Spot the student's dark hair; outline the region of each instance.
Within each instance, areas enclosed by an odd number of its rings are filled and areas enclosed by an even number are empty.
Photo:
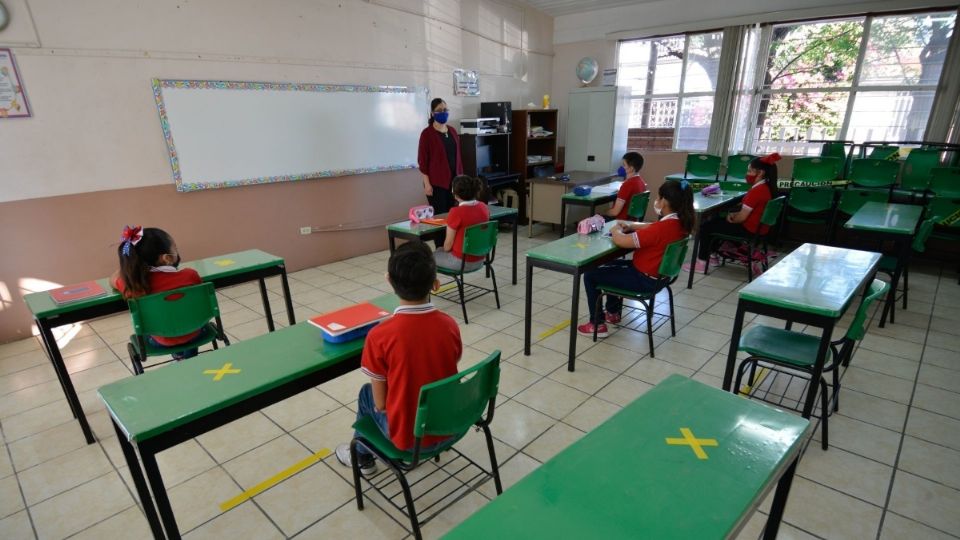
[[[120,276],[124,283],[126,296],[138,296],[150,293],[150,267],[158,266],[162,255],[171,253],[173,246],[173,238],[164,230],[157,228],[143,228],[142,233],[142,239],[135,245],[131,245],[129,250],[124,255],[124,240],[118,248]]]
[[[639,172],[642,168],[644,164],[644,159],[640,153],[631,151],[624,154],[622,160],[627,162],[635,172]]]
[[[765,185],[769,191],[771,199],[777,197],[777,190],[778,170],[777,166],[775,162],[771,163],[764,161],[762,157],[757,157],[752,160],[749,165],[750,167],[760,171],[763,173],[763,177],[766,181]]]
[[[463,201],[468,201],[476,199],[482,188],[481,181],[477,178],[466,175],[457,175],[452,182],[452,190],[454,195]]]
[[[436,266],[433,253],[427,245],[419,241],[414,240],[401,245],[390,257],[388,263],[388,273],[391,284],[395,292],[401,299],[409,301],[423,300],[427,299],[436,279]]]
[[[430,113],[428,117],[428,126],[432,124],[433,120],[433,115],[434,111],[439,104],[444,103],[444,100],[441,98],[434,98],[431,102],[430,109]]]
[[[693,204],[694,197],[692,187],[687,181],[668,180],[661,185],[658,191],[659,196],[667,201],[671,208],[677,215],[683,229],[688,233],[693,229],[695,218],[695,214]]]

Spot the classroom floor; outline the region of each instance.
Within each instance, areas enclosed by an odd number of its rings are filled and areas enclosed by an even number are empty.
[[[842,382],[841,411],[830,419],[830,451],[821,451],[818,441],[806,447],[790,497],[780,538],[960,538],[960,289],[954,267],[913,265],[909,311],[897,311],[897,324],[879,330],[873,321]],[[498,348],[502,353],[501,395],[492,428],[506,488],[670,374],[678,372],[719,388],[736,304],[736,291],[746,281],[743,268],[722,268],[698,278],[692,291],[676,286],[677,337],[669,338],[669,325],[657,331],[656,359],[649,358],[645,334],[621,328],[596,344],[579,337],[576,373],[566,372],[567,328],[560,327],[569,314],[570,277],[542,270],[534,274],[533,355],[522,355],[524,282],[509,286],[509,256],[498,258],[502,308],[496,311],[491,295],[467,304],[471,322],[460,326],[466,351],[460,366],[472,364]],[[105,409],[94,392],[99,386],[131,375],[124,345],[130,332],[129,315],[119,315],[69,329],[61,337],[61,349],[99,442],[86,446],[77,423],[72,419],[54,373],[35,338],[0,346],[0,430],[4,444],[0,457],[0,538],[149,538],[149,533]],[[361,374],[354,372],[160,454],[159,462],[184,538],[315,538],[326,537],[409,538],[406,520],[376,504],[357,511],[348,472],[332,455],[228,511],[221,513],[220,504],[317,452],[349,440]],[[296,272],[289,276],[298,320],[390,291],[384,279],[387,251]],[[233,340],[240,341],[266,332],[259,294],[252,283],[219,291],[224,325]],[[436,539],[488,501],[495,493],[490,481],[427,523],[423,536]],[[461,446],[482,465],[486,457],[481,436],[472,433]],[[753,540],[760,534],[769,500],[739,536]],[[280,325],[285,318],[277,280],[270,283],[272,305]],[[557,236],[548,231],[532,239],[520,238],[519,252]],[[460,306],[436,298],[435,304],[460,321]],[[511,236],[504,231],[500,245],[509,246]]]

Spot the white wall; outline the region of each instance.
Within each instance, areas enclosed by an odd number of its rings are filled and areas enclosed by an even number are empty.
[[[111,189],[173,184],[150,85],[152,77],[427,86],[432,95],[446,98],[454,119],[477,116],[479,101],[511,100],[516,107],[550,92],[552,71],[552,18],[531,9],[495,0],[278,0],[271,2],[248,0],[152,0],[144,2],[117,0],[5,0],[11,12],[11,25],[0,33],[0,45],[13,48],[34,117],[26,120],[0,120],[0,146],[5,154],[0,167],[0,202]],[[481,98],[452,98],[452,68],[480,70]]]

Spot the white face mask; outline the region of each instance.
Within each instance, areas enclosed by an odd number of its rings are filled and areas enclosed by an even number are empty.
[[[659,216],[663,215],[662,214],[662,205],[658,205],[659,199],[658,200],[654,202],[653,209],[654,207],[655,213]]]

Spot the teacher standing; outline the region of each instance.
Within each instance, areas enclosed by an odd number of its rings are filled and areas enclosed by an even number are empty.
[[[436,214],[444,214],[456,205],[451,190],[451,184],[454,177],[463,173],[459,137],[453,127],[447,125],[449,110],[446,103],[441,98],[434,98],[431,103],[431,115],[428,121],[428,126],[422,131],[419,142],[418,155],[419,170],[422,174],[423,188],[429,204],[434,208]]]

